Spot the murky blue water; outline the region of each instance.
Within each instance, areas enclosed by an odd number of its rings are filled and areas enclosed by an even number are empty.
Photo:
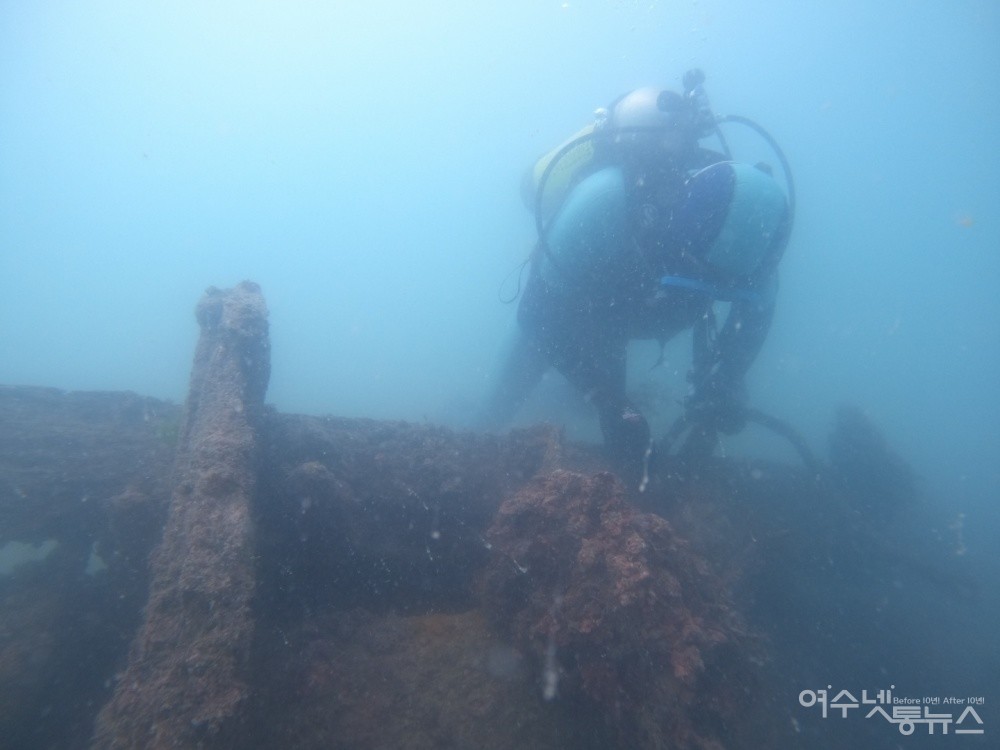
[[[500,341],[513,320],[513,306],[499,302],[499,288],[530,252],[534,228],[517,192],[522,170],[622,92],[647,83],[677,88],[686,68],[702,67],[715,110],[751,116],[773,132],[792,163],[798,187],[798,221],[785,258],[776,324],[749,381],[754,405],[791,421],[821,448],[838,402],[862,407],[920,472],[936,501],[965,516],[967,554],[981,567],[994,569],[1000,477],[1000,296],[1000,95],[1000,6],[991,1],[925,2],[577,2],[525,1],[500,3],[7,3],[0,7],[0,383],[130,391],[182,400],[197,332],[192,310],[205,286],[260,282],[270,304],[274,361],[269,398],[280,410],[462,423],[480,400]],[[666,404],[657,424],[668,424],[687,366],[686,340],[668,346],[667,367],[646,372],[657,353],[639,347],[633,379]],[[566,398],[545,412],[585,434],[591,419]],[[786,448],[750,432],[730,442],[730,452],[782,453]],[[733,135],[738,157],[752,158],[760,143]]]

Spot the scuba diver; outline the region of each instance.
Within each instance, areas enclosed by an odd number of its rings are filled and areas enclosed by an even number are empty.
[[[536,163],[524,182],[525,197],[534,208],[539,237],[517,314],[518,330],[497,375],[484,420],[494,428],[510,419],[548,368],[554,367],[595,406],[607,451],[624,471],[641,467],[652,446],[649,423],[626,395],[627,350],[632,339],[655,339],[663,343],[685,329],[694,329],[694,347],[684,414],[677,424],[689,430],[689,446],[701,436],[702,450],[711,453],[718,434],[741,431],[746,419],[744,377],[764,342],[771,322],[777,289],[777,267],[787,241],[792,219],[791,178],[783,155],[766,132],[744,117],[715,118],[708,105],[700,70],[686,73],[683,93],[649,87],[631,91],[596,113],[595,122]],[[730,120],[751,125],[775,149],[786,171],[788,199],[766,166],[733,162],[717,122]],[[723,327],[717,331],[713,309],[717,300],[731,303]],[[717,135],[724,153],[704,148],[700,141]]]

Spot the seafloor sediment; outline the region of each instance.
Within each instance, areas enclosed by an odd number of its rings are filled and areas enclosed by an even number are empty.
[[[642,495],[620,482],[594,449],[569,443],[548,427],[496,435],[461,433],[430,425],[279,414],[262,406],[267,376],[266,310],[254,286],[210,292],[198,310],[203,332],[184,408],[127,393],[67,393],[41,388],[0,387],[0,672],[0,747],[453,748],[720,748],[881,746],[897,732],[869,721],[822,721],[798,703],[799,691],[835,684],[858,691],[896,686],[916,694],[981,689],[992,672],[973,652],[936,637],[945,629],[960,630],[968,641],[987,637],[976,578],[965,566],[960,529],[921,496],[914,475],[857,410],[843,412],[835,425],[830,459],[820,473],[797,466],[717,458],[695,468],[662,458],[653,481]]]

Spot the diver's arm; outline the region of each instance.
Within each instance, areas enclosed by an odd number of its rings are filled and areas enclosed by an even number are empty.
[[[743,380],[765,341],[772,321],[777,280],[773,276],[764,283],[755,287],[749,295],[733,302],[723,328],[714,339],[710,341],[712,325],[709,321],[700,331],[696,329],[693,367],[689,377],[692,390],[685,403],[688,419],[715,430],[730,433],[739,431],[745,422],[745,389]]]
[[[717,377],[725,382],[736,383],[742,380],[756,358],[768,334],[773,317],[777,284],[776,273],[761,284],[755,286],[752,297],[733,301],[729,313],[716,341],[716,359],[714,363]]]

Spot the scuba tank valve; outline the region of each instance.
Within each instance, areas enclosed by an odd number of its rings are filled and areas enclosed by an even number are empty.
[[[695,119],[695,123],[699,130],[699,137],[707,137],[715,132],[716,119],[711,108],[707,94],[704,87],[705,75],[702,70],[695,68],[687,71],[683,77],[684,96],[691,106]]]

